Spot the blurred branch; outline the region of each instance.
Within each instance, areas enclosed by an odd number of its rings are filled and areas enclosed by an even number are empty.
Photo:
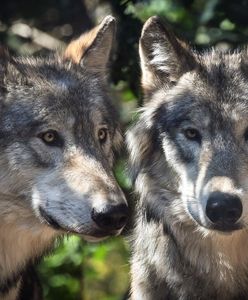
[[[22,23],[15,23],[9,28],[9,32],[18,36],[23,37],[21,38],[31,39],[32,42],[43,48],[45,48],[49,50],[53,50],[60,49],[65,47],[65,43],[56,38],[55,38],[48,34],[34,27],[30,27],[29,25]]]

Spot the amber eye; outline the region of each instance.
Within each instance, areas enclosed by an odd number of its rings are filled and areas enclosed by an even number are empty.
[[[184,132],[185,137],[190,140],[199,141],[201,140],[201,136],[198,130],[197,130],[193,128],[187,128]]]
[[[54,146],[62,147],[63,145],[63,141],[61,137],[59,135],[57,131],[53,130],[51,130],[38,134],[38,137],[42,139],[47,145]]]
[[[44,133],[42,138],[46,143],[50,143],[54,142],[55,138],[55,134],[52,132],[47,132],[45,133]]]
[[[101,128],[100,130],[99,128],[98,134],[98,138],[100,142],[101,143],[105,143],[107,139],[108,133],[108,132],[107,128]]]

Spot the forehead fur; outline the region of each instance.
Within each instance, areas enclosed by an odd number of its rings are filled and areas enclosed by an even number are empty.
[[[197,64],[195,68],[183,74],[175,84],[169,88],[162,85],[155,90],[151,96],[151,101],[147,102],[143,110],[142,119],[146,121],[147,126],[152,127],[154,123],[161,124],[166,114],[166,122],[170,122],[170,126],[176,126],[176,123],[183,119],[188,118],[192,121],[201,126],[214,122],[213,126],[232,126],[245,128],[247,125],[248,107],[247,109],[248,93],[248,86],[247,55],[246,50],[231,52],[221,52],[213,49],[202,53],[194,53]]]
[[[247,61],[248,58],[246,50],[241,51],[229,52],[221,52],[213,49],[208,51],[201,55],[196,55],[196,61],[197,63],[195,72],[198,76],[197,77],[201,81],[210,86],[215,92],[219,92],[219,95],[225,96],[226,93],[244,93],[246,89],[248,76]]]
[[[185,74],[185,79],[180,82],[188,81],[188,86],[186,89],[181,86],[181,88],[185,90],[187,94],[191,95],[193,102],[198,103],[204,107],[205,103],[213,112],[212,115],[218,112],[218,116],[219,120],[223,115],[226,118],[235,120],[245,118],[247,117],[248,109],[247,110],[248,90],[247,55],[246,50],[240,51],[236,51],[232,53],[228,52],[221,52],[212,50],[197,56],[198,67],[189,74]]]
[[[39,86],[44,88],[44,85],[51,85],[55,84],[59,82],[70,83],[72,84],[82,80],[86,80],[92,78],[93,76],[96,80],[99,76],[89,70],[69,61],[65,60],[58,55],[54,54],[44,58],[40,57],[39,58],[29,57],[21,57],[15,58],[9,63],[8,70],[6,73],[6,85],[13,83],[11,82],[19,81],[23,86],[28,85],[34,85],[38,88]]]
[[[81,66],[65,60],[58,56],[51,56],[47,58],[18,58],[9,64],[5,80],[6,90],[3,101],[5,104],[2,111],[5,119],[10,114],[15,117],[15,121],[20,119],[23,125],[31,119],[35,120],[38,119],[47,120],[55,118],[59,116],[62,120],[66,115],[73,116],[78,120],[88,120],[92,111],[99,111],[101,116],[98,120],[100,122],[106,121],[109,123],[117,124],[118,115],[110,99],[107,85],[101,76]]]
[[[194,53],[196,62],[195,68],[183,74],[176,83],[176,84],[169,88],[162,85],[152,92],[152,103],[147,103],[146,107],[151,107],[159,105],[160,103],[173,101],[177,100],[181,101],[183,97],[192,96],[194,101],[203,101],[212,102],[213,105],[219,105],[223,103],[229,104],[235,106],[236,104],[245,106],[248,98],[248,57],[245,50],[241,51],[229,52],[221,52],[213,49],[200,54],[201,53]]]

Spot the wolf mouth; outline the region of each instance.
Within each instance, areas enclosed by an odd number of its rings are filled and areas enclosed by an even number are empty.
[[[65,233],[77,234],[75,235],[85,236],[85,234],[82,232],[77,231],[70,228],[62,225],[56,220],[48,214],[46,212],[42,207],[39,207],[39,211],[40,215],[42,218],[46,223],[49,226],[56,230],[65,231],[67,232]],[[95,229],[91,232],[87,234],[88,237],[92,237],[96,238],[100,240],[101,239],[106,238],[110,236],[114,236],[118,235],[121,231],[123,229],[118,230],[106,231],[102,230],[99,228],[93,228]]]
[[[41,207],[39,207],[39,211],[40,215],[45,222],[54,229],[57,230],[63,230],[63,228],[56,220],[46,213],[44,209]]]

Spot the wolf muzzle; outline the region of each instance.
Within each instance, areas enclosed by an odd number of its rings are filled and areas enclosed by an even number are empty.
[[[86,224],[84,218],[85,213],[82,208],[82,215],[80,218],[80,213],[78,219],[73,218],[73,222],[71,221],[67,222],[67,220],[63,218],[59,218],[46,209],[41,206],[38,207],[39,214],[42,219],[51,227],[56,230],[69,232],[79,234],[84,234],[97,237],[102,237],[114,235],[118,235],[127,223],[129,211],[125,198],[124,199],[121,195],[120,198],[111,201],[111,197],[106,199],[101,204],[95,203],[88,212],[88,221],[86,228],[85,227]],[[75,220],[79,224],[75,228]],[[67,216],[70,218],[67,212]]]

